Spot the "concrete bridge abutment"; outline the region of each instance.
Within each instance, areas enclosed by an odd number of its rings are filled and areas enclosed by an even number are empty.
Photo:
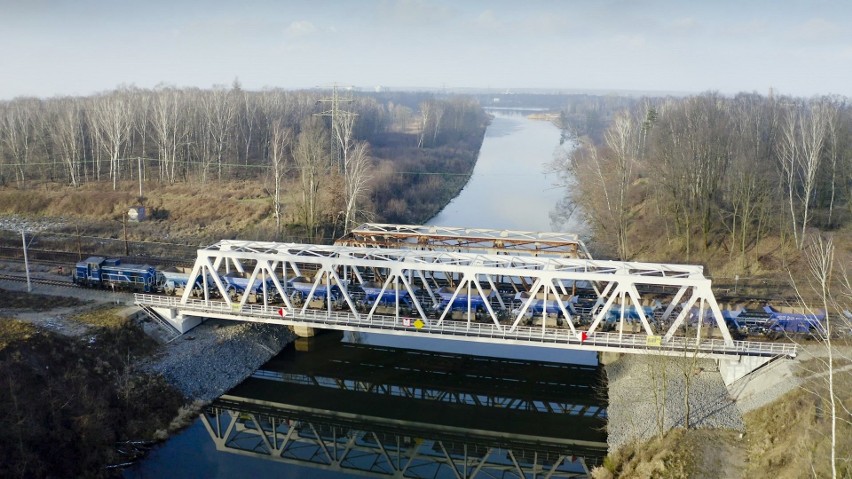
[[[301,325],[293,325],[292,328],[294,333],[301,338],[308,338],[316,336],[317,332],[315,328]]]
[[[598,352],[598,363],[605,366],[613,363],[622,357],[624,353],[610,352],[606,351]]]

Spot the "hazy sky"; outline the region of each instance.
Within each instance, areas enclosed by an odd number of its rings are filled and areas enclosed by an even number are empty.
[[[852,1],[715,0],[697,1],[640,0],[634,1],[578,0],[553,1],[449,0],[202,1],[158,0],[0,0],[0,99],[18,96],[86,95],[128,84],[149,88],[161,83],[207,88],[232,82],[237,76],[246,90],[267,87],[302,88],[337,84],[364,87],[440,87],[583,89],[737,93],[741,91],[776,92],[804,96],[833,93],[852,97]]]

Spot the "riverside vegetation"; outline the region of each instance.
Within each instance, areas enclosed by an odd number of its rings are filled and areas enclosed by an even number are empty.
[[[435,98],[427,94],[390,93],[383,95],[272,91],[246,92],[237,85],[205,91],[165,87],[154,90],[122,89],[87,98],[19,99],[0,103],[0,217],[52,218],[50,229],[30,231],[31,248],[71,254],[141,255],[191,261],[197,246],[227,238],[327,243],[361,220],[419,223],[434,215],[462,189],[474,166],[489,118],[476,102],[466,97]],[[106,466],[132,461],[153,440],[161,439],[194,415],[193,397],[185,397],[180,391],[194,391],[192,383],[180,390],[141,366],[160,348],[132,323],[110,311],[88,312],[77,319],[89,323],[85,337],[66,337],[8,317],[0,319],[0,403],[8,412],[0,425],[0,477],[108,477],[121,473]],[[17,308],[48,310],[76,305],[74,300],[2,292],[4,312]],[[145,205],[151,221],[125,223],[128,207]],[[4,245],[20,246],[20,231],[3,231],[0,238]]]
[[[564,138],[577,142],[577,148],[553,164],[566,175],[567,193],[558,213],[567,216],[579,210],[592,231],[590,244],[597,256],[641,261],[704,263],[715,285],[739,281],[740,293],[764,298],[792,298],[795,306],[825,310],[828,332],[802,344],[823,353],[815,364],[801,366],[805,374],[795,391],[747,415],[744,440],[725,431],[661,430],[653,440],[626,445],[611,455],[595,477],[851,477],[852,372],[848,366],[852,353],[847,343],[852,329],[852,192],[852,108],[844,97],[820,97],[808,99],[744,94],[728,97],[713,92],[681,98],[651,98],[638,100],[630,108],[606,110],[600,130],[591,135],[577,111],[563,111]],[[747,458],[733,453],[729,451],[747,451]],[[785,306],[783,299],[776,299],[775,306]]]

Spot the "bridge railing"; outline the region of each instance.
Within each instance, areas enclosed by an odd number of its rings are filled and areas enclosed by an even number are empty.
[[[736,341],[727,345],[723,339],[688,338],[675,336],[668,340],[658,336],[595,332],[584,337],[572,334],[569,329],[559,329],[530,326],[519,326],[514,331],[488,323],[445,320],[440,325],[424,324],[420,329],[415,324],[415,318],[409,318],[375,314],[371,316],[365,314],[358,317],[349,312],[309,309],[305,311],[253,304],[240,305],[234,304],[230,306],[226,302],[191,299],[182,304],[179,298],[135,293],[135,303],[149,306],[171,308],[187,313],[195,313],[199,316],[209,313],[241,319],[285,324],[300,323],[310,327],[335,327],[339,329],[362,329],[376,332],[389,331],[436,336],[448,336],[452,339],[471,338],[486,338],[508,342],[536,343],[540,345],[569,346],[578,348],[619,350],[625,352],[642,352],[671,355],[711,355],[734,356],[741,355],[770,357],[781,356],[796,357],[797,345],[786,343],[746,341]]]

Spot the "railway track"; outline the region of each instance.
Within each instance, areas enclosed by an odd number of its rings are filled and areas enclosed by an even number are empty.
[[[75,252],[27,248],[27,255],[28,261],[46,264],[60,265],[64,266],[73,265],[85,258],[99,255],[93,254],[80,254]],[[110,257],[119,258],[123,263],[140,264],[149,264],[153,266],[165,267],[174,266],[193,266],[194,260],[185,260],[147,256],[122,256],[110,255]],[[5,259],[19,261],[23,262],[23,252],[21,247],[0,246],[0,259]]]
[[[69,280],[64,280],[50,279],[30,276],[30,281],[31,283],[55,286],[76,288],[78,286]],[[27,281],[26,275],[15,275],[2,273],[4,274],[0,274],[0,280],[23,282]]]

